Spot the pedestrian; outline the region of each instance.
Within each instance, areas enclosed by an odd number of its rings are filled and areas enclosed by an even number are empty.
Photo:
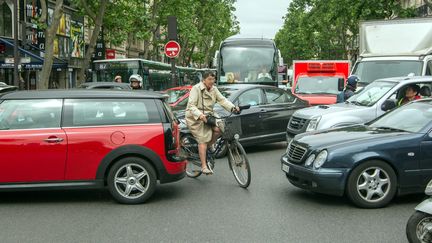
[[[137,74],[132,74],[134,75],[131,75],[129,79],[130,87],[133,89],[142,89],[142,78],[141,76]]]
[[[116,75],[114,79],[114,82],[121,83],[122,83],[122,77],[120,75]]]

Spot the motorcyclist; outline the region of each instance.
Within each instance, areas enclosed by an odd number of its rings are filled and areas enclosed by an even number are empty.
[[[360,80],[356,75],[352,75],[348,77],[345,88],[344,93],[344,101],[345,101],[353,95],[356,90],[357,86],[357,84]]]
[[[142,77],[138,74],[135,74],[131,75],[129,79],[130,87],[133,89],[142,89]]]

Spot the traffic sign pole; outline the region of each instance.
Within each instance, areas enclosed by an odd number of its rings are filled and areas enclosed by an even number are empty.
[[[166,56],[170,58],[171,65],[172,83],[173,87],[177,86],[178,85],[176,71],[175,62],[175,58],[178,57],[181,48],[178,42],[172,40],[168,42],[167,42],[164,47],[164,52]]]

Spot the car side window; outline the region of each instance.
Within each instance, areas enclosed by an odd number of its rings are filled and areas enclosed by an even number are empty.
[[[15,129],[25,129],[48,128],[59,128],[61,120],[62,100],[60,99],[33,99],[31,100],[6,100],[0,104],[0,130]]]
[[[249,105],[254,106],[258,105],[263,104],[261,93],[261,90],[257,88],[249,90],[248,90],[242,93],[238,98],[238,103],[241,105]]]
[[[267,99],[267,103],[270,104],[276,104],[293,102],[295,99],[296,98],[292,96],[287,93],[286,91],[277,89],[271,89],[267,88],[269,89],[265,89],[265,94]]]
[[[67,99],[65,102],[65,126],[87,126],[110,125],[135,124],[140,124],[157,123],[161,122],[160,114],[153,99],[72,99]]]

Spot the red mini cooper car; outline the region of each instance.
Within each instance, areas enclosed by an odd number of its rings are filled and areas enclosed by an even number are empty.
[[[179,131],[177,123],[162,95],[151,92],[144,92],[93,90],[56,91],[27,91],[7,93],[0,96],[0,190],[55,188],[98,188],[107,186],[113,197],[120,203],[134,204],[143,202],[153,194],[158,180],[161,184],[179,180],[185,176],[185,162],[178,156],[179,148]]]

